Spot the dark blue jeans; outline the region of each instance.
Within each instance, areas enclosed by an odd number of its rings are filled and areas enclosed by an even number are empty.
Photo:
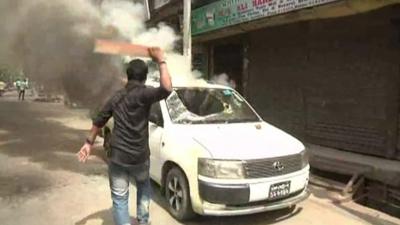
[[[149,206],[151,195],[151,188],[149,174],[149,170],[150,162],[146,161],[145,163],[128,167],[124,167],[111,162],[110,161],[109,168],[109,176],[112,200],[113,202],[113,214],[114,220],[116,225],[129,225],[131,224],[129,212],[129,185],[130,181],[134,181],[136,185],[137,191],[137,217],[139,224],[147,224],[149,219]]]

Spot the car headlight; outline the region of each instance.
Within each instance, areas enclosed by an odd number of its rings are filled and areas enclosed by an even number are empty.
[[[300,153],[301,157],[302,164],[302,168],[306,167],[309,163],[309,155],[307,150],[306,149],[304,150]]]
[[[245,175],[242,161],[234,160],[217,160],[204,158],[200,158],[198,161],[198,170],[200,175],[212,178],[227,179],[241,179],[245,178]]]

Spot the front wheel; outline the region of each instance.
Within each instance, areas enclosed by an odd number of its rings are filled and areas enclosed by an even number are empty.
[[[193,211],[190,198],[190,194],[189,187],[186,177],[182,171],[175,167],[168,171],[165,186],[165,195],[168,202],[168,209],[171,215],[175,218],[181,221],[187,220],[194,217],[196,215]]]

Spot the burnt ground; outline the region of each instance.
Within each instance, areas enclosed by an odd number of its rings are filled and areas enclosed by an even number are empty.
[[[78,162],[75,155],[82,143],[91,124],[89,119],[87,110],[79,109],[69,109],[60,104],[55,103],[35,102],[30,99],[24,102],[17,102],[15,93],[9,93],[0,100],[0,225],[48,225],[68,225],[72,224],[81,225],[104,225],[113,224],[110,211],[111,203],[108,185],[107,170],[101,145],[101,140],[98,141],[95,153],[85,165]],[[346,201],[339,203],[335,200],[337,194],[318,187],[310,186],[312,195],[309,199],[302,203],[291,213],[287,210],[235,217],[200,217],[184,224],[193,225],[208,224],[223,225],[246,225],[250,224],[263,225],[269,224],[324,225],[335,225],[339,224],[354,225],[362,224],[385,225],[393,225],[400,224],[400,220],[377,211],[356,204],[350,201]],[[165,209],[165,203],[156,186],[153,184],[154,192],[151,213],[153,225],[169,224],[182,224],[172,219]],[[132,216],[136,208],[132,207]],[[131,199],[135,203],[133,195]]]

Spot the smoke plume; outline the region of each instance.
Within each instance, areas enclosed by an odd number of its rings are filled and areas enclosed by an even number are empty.
[[[93,54],[94,43],[96,38],[119,40],[150,46],[158,46],[167,52],[167,60],[174,84],[202,82],[200,73],[193,71],[184,56],[174,51],[176,41],[180,39],[171,27],[161,23],[157,27],[147,28],[145,23],[146,17],[143,5],[126,0],[6,0],[0,0],[0,65],[5,64],[22,69],[25,75],[31,80],[43,85],[46,92],[51,93],[63,94],[71,101],[89,107],[97,106],[101,104],[117,90],[123,86],[122,80],[125,76],[123,66],[123,61],[129,61],[128,57]],[[150,78],[157,78],[157,72],[150,74]]]
[[[211,82],[221,85],[228,86],[234,89],[236,88],[236,84],[234,80],[230,79],[228,75],[225,73],[221,73],[223,74],[216,75],[212,77]]]
[[[175,43],[179,38],[170,27],[162,24],[155,28],[146,29],[145,22],[145,11],[143,6],[127,0],[106,0],[94,2],[89,0],[1,0],[0,5],[0,64],[11,65],[16,68],[21,68],[26,76],[37,83],[43,84],[46,92],[64,94],[72,101],[89,106],[97,105],[112,94],[115,90],[121,88],[123,84],[121,80],[124,76],[121,57],[95,54],[93,52],[95,38],[105,38],[119,40],[131,41],[137,44],[142,44],[160,47],[167,51],[172,51]]]
[[[43,84],[46,92],[53,93],[66,94],[71,101],[78,102],[90,106],[97,104],[113,91],[122,85],[117,76],[121,73],[121,65],[116,57],[92,54],[94,39],[99,37],[108,38],[118,38],[119,34],[108,32],[107,24],[103,23],[101,10],[89,1],[83,0],[54,0],[50,1],[44,0],[2,0],[0,4],[0,53],[0,60],[5,63],[22,69],[25,75],[35,82]]]

